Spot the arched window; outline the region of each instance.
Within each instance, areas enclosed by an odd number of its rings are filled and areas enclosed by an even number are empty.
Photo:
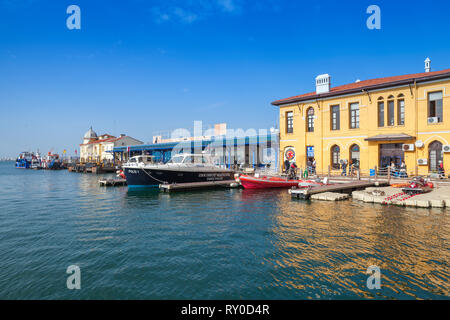
[[[350,154],[349,158],[351,159],[351,163],[355,168],[359,168],[360,166],[360,148],[357,144],[353,144],[350,148]]]
[[[397,124],[400,125],[404,125],[405,123],[405,103],[404,96],[403,94],[399,94],[397,98]]]
[[[340,150],[339,146],[335,145],[331,148],[331,165],[333,169],[339,169],[340,167],[339,163],[340,159]]]
[[[310,132],[314,132],[314,109],[313,107],[309,107],[307,111],[307,131]]]
[[[429,152],[429,170],[432,171],[438,171],[439,167],[441,161],[443,161],[442,143],[438,141],[434,141],[430,143],[428,148]]]
[[[384,108],[384,99],[383,97],[379,97],[378,100],[378,126],[380,127],[384,127]]]
[[[388,98],[387,107],[388,105],[387,116],[387,125],[390,126],[394,126],[395,124],[395,109],[394,96],[392,95],[391,94]]]

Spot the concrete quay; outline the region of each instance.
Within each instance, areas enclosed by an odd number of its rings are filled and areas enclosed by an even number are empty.
[[[314,200],[333,201],[340,201],[349,199],[349,195],[347,194],[331,192],[325,192],[323,193],[315,194],[311,196],[311,199]]]
[[[362,191],[356,191],[352,192],[352,199],[368,203],[388,204],[392,205],[413,207],[426,208],[445,208],[450,211],[450,186],[441,186],[428,193],[416,195],[411,197],[405,194],[402,194],[401,188],[396,188],[388,186],[390,187],[369,187]]]

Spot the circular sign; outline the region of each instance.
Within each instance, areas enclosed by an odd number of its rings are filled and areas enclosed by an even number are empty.
[[[285,158],[290,161],[294,159],[295,157],[295,152],[293,148],[288,148],[287,150],[286,148],[285,154]]]

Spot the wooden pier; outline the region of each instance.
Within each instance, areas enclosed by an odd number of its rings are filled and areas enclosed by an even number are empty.
[[[127,185],[126,180],[127,179],[100,179],[99,182],[100,186],[122,186]]]
[[[324,193],[350,193],[356,190],[361,190],[369,187],[380,186],[384,186],[389,184],[383,181],[382,182],[378,181],[363,181],[359,180],[353,182],[332,184],[320,186],[312,188],[290,189],[289,192],[292,196],[303,199],[309,199],[313,195]]]
[[[186,191],[202,189],[223,188],[232,188],[240,186],[235,180],[227,180],[225,181],[211,181],[201,182],[185,183],[163,184],[159,185],[160,190],[165,192],[180,191]]]

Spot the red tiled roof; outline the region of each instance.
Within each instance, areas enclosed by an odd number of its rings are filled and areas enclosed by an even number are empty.
[[[279,100],[272,102],[272,105],[281,105],[285,103],[296,102],[317,98],[329,96],[335,96],[346,93],[356,92],[360,90],[367,89],[374,87],[381,86],[387,86],[390,84],[394,85],[398,82],[406,81],[419,80],[426,80],[433,77],[448,74],[450,77],[450,68],[445,70],[405,75],[389,77],[380,78],[362,81],[339,86],[330,89],[329,93],[320,94],[316,94],[316,92],[312,92],[287,98]]]
[[[95,144],[99,143],[110,142],[114,142],[126,137],[126,136],[115,137],[110,135],[106,135],[112,137],[110,138],[98,140],[95,140],[87,143],[85,144],[80,144],[80,146],[85,145]],[[103,136],[105,136],[104,134]]]

